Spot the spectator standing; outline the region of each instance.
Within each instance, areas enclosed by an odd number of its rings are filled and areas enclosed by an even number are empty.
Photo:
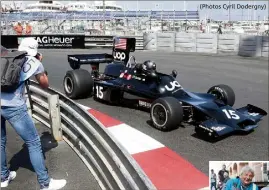
[[[216,177],[217,179],[216,174],[212,168],[211,170],[211,177],[210,175],[211,179],[211,186],[210,190],[216,190],[216,184],[217,180]]]
[[[14,26],[14,29],[17,35],[22,35],[23,33],[23,27],[20,21]]]
[[[49,85],[47,76],[43,66],[41,62],[41,59],[38,55],[38,42],[33,38],[24,38],[21,42],[18,50],[27,52],[26,58],[20,77],[20,84],[14,92],[5,92],[1,91],[1,188],[9,186],[10,181],[14,180],[16,176],[16,171],[10,171],[7,166],[6,157],[6,145],[7,141],[6,128],[6,121],[8,121],[15,130],[19,136],[23,139],[28,149],[29,153],[30,160],[37,175],[37,179],[40,185],[40,190],[56,190],[60,189],[66,185],[66,180],[55,180],[49,177],[48,172],[45,165],[44,157],[42,152],[41,141],[33,121],[28,112],[24,96],[25,82],[28,79],[32,76],[35,76],[39,84],[43,88],[48,88]]]
[[[227,172],[228,176],[229,174],[228,170],[226,170],[226,166],[224,163],[222,166],[222,170],[219,171],[218,174],[219,181],[223,183],[224,181],[224,173]]]
[[[32,27],[27,20],[26,24],[26,28],[25,33],[27,35],[31,35],[32,31]]]
[[[220,24],[219,27],[217,31],[219,34],[222,34],[222,26]]]

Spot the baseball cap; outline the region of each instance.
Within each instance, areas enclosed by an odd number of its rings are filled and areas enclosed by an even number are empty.
[[[22,39],[18,49],[18,51],[26,51],[28,55],[32,56],[36,56],[38,51],[37,52],[38,47],[38,43],[37,40],[33,39],[35,38],[29,37],[31,38],[26,38]]]

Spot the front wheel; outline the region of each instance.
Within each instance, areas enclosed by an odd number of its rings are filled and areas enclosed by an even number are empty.
[[[180,125],[180,124],[183,120],[183,109],[179,101],[176,99],[172,97],[165,97],[163,98],[159,98],[154,101],[151,106],[150,112],[150,116],[154,127],[162,131],[172,130],[173,129]]]
[[[225,105],[228,105],[232,107],[234,105],[235,101],[235,94],[233,90],[230,86],[222,84],[218,85],[216,85],[210,88],[207,93],[211,94],[215,96],[216,96],[216,98],[224,102]]]

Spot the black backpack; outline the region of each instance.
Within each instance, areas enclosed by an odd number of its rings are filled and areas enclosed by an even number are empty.
[[[13,52],[9,52],[5,55],[1,56],[1,91],[4,92],[12,93],[13,92],[19,87],[20,83],[21,70],[23,69],[23,66],[26,61],[27,58],[26,55],[28,53],[19,51],[15,51]]]

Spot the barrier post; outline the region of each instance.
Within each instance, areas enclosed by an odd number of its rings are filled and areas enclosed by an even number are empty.
[[[28,92],[27,95],[28,96],[26,100],[27,110],[29,115],[32,117],[32,111],[29,97]]]
[[[60,109],[59,100],[59,96],[57,93],[56,95],[52,95],[48,97],[49,109],[49,113],[51,124],[51,128],[53,136],[56,141],[60,141],[63,140],[62,133],[61,122]]]

